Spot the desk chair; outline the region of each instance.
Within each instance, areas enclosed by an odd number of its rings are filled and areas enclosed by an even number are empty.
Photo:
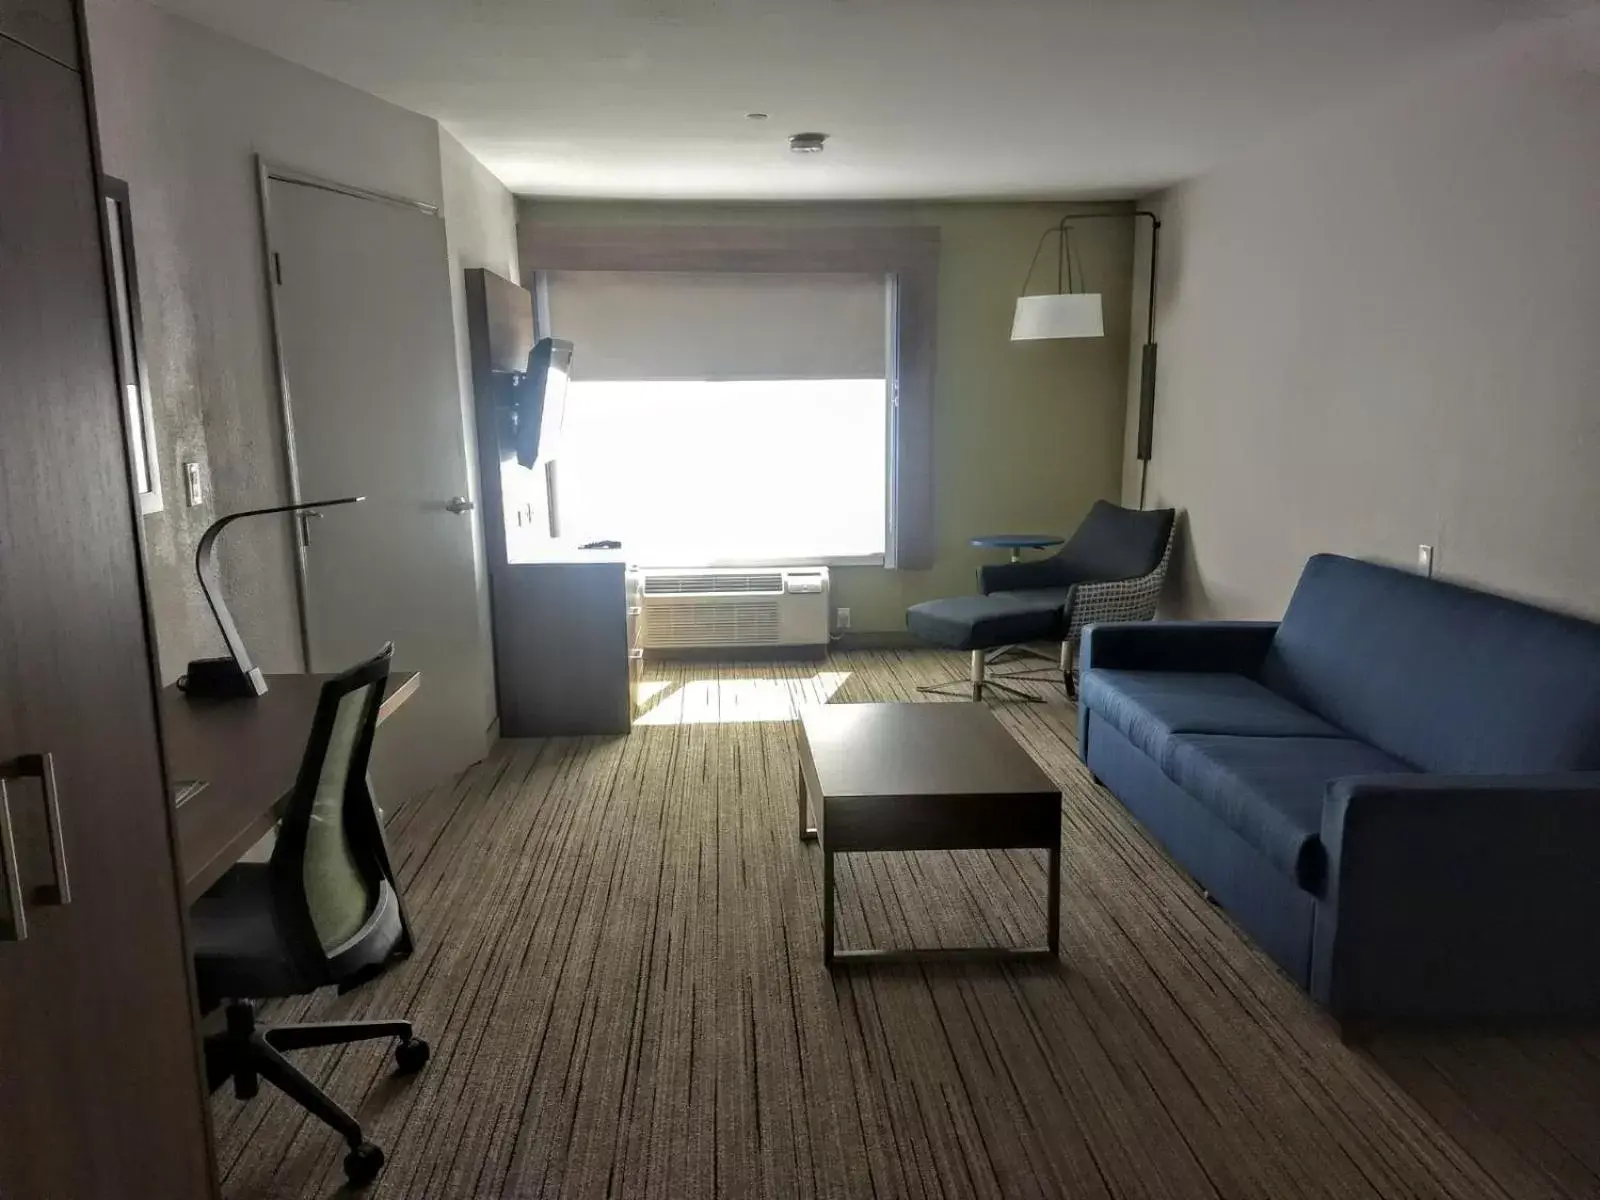
[[[409,936],[366,772],[393,649],[391,644],[375,657],[324,684],[296,782],[269,863],[237,865],[191,909],[191,930],[199,992],[203,1008],[226,1004],[226,1031],[207,1040],[207,1065],[213,1088],[229,1077],[240,1100],[254,1097],[262,1076],[343,1136],[350,1147],[343,1166],[352,1185],[371,1183],[384,1163],[381,1149],[364,1138],[359,1122],[284,1057],[286,1051],[386,1038],[399,1039],[394,1055],[399,1073],[414,1073],[428,1061],[429,1047],[403,1019],[257,1027],[255,1000],[304,995],[331,984],[346,992],[382,971],[391,959],[410,953]]]

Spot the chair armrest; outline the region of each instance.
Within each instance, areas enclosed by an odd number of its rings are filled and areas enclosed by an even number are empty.
[[[1324,802],[1321,837],[1328,864],[1324,898],[1318,908],[1311,966],[1311,994],[1340,1018],[1571,1016],[1600,1014],[1600,871],[1595,867],[1600,838],[1600,772],[1545,776],[1374,776],[1334,781]]]
[[[1275,622],[1144,621],[1140,622],[1092,624],[1084,630],[1080,666],[1084,672],[1096,668],[1163,671],[1226,672],[1255,675],[1279,625]]]
[[[1003,591],[1018,591],[1034,589],[1067,587],[1077,581],[1078,575],[1053,556],[1029,561],[986,565],[979,568],[979,592],[985,595]]]

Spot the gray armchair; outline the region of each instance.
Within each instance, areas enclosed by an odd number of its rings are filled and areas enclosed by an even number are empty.
[[[1172,555],[1176,526],[1174,509],[1132,510],[1098,500],[1076,532],[1056,554],[1035,561],[985,566],[978,573],[982,594],[1058,603],[1061,609],[1061,668],[1069,696],[1075,695],[1074,666],[1083,628],[1099,622],[1152,620]]]

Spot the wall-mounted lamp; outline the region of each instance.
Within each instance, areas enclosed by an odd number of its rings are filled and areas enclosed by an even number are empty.
[[[1083,220],[1145,218],[1151,222],[1146,340],[1142,349],[1137,457],[1141,463],[1140,508],[1144,506],[1145,478],[1152,450],[1152,429],[1157,360],[1155,318],[1160,219],[1151,211],[1137,210],[1130,214],[1103,212],[1068,214],[1041,236],[1016,306],[1012,332],[1012,341],[1101,337],[1104,333],[1101,295],[1084,291],[1081,262],[1075,258],[1071,240],[1074,223]],[[1059,237],[1057,293],[1027,296],[1027,289],[1047,242],[1053,236]]]
[[[1104,335],[1102,300],[1101,294],[1083,292],[1082,265],[1075,260],[1072,244],[1072,228],[1064,218],[1061,224],[1047,231],[1041,238],[1023,286],[1024,295],[1017,300],[1011,337],[1013,341],[1076,338],[1098,338]],[[1027,295],[1027,289],[1045,244],[1051,235],[1058,236],[1058,276],[1055,294]]]

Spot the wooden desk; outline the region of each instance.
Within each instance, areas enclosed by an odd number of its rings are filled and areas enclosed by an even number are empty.
[[[186,901],[191,904],[274,825],[281,805],[294,786],[323,683],[332,675],[268,675],[268,694],[253,700],[191,700],[171,685],[161,692],[160,714],[170,781],[203,780],[208,786],[177,807],[176,828]],[[392,673],[379,715],[380,724],[410,698],[420,685],[420,672]]]

